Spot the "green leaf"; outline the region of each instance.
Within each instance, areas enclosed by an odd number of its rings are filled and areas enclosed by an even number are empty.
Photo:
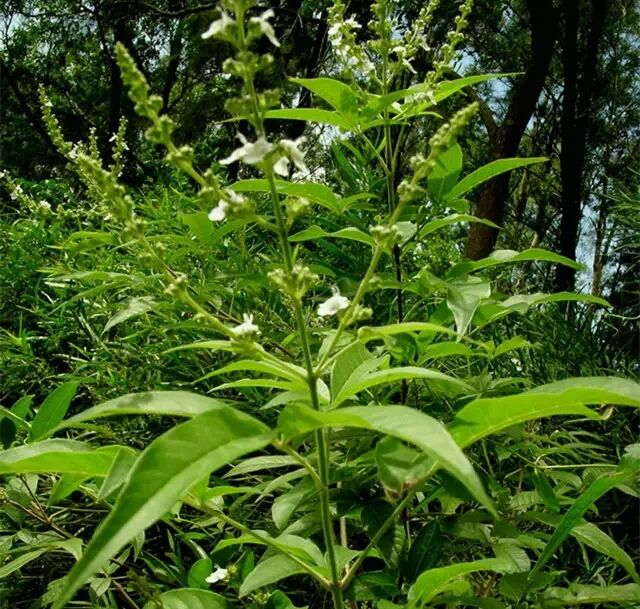
[[[537,574],[553,556],[557,550],[571,533],[575,526],[579,524],[585,511],[603,495],[632,476],[630,472],[617,472],[597,478],[574,502],[561,519],[555,531],[547,543],[530,574],[530,578]]]
[[[97,449],[85,443],[71,440],[52,439],[8,449],[0,452],[0,474],[27,473],[54,473],[80,475],[87,477],[106,476],[118,452],[122,447],[113,446]]]
[[[27,564],[35,560],[50,550],[47,548],[40,548],[40,549],[27,552],[15,559],[5,564],[0,567],[0,579],[7,577]]]
[[[340,212],[342,208],[341,203],[337,196],[326,186],[322,184],[312,182],[294,183],[282,180],[276,180],[276,188],[279,193],[289,196],[306,198],[334,212]],[[270,183],[265,179],[249,179],[236,182],[230,188],[237,192],[261,192],[266,193],[270,192]]]
[[[284,529],[295,511],[309,494],[314,492],[315,487],[311,478],[306,477],[285,493],[281,495],[273,502],[271,511],[273,522],[279,530]]]
[[[492,502],[487,496],[476,473],[466,457],[454,442],[440,422],[426,414],[411,408],[399,405],[387,406],[350,407],[326,412],[320,412],[299,404],[290,404],[284,408],[280,415],[278,429],[289,439],[321,428],[348,427],[367,429],[398,438],[416,446],[464,484],[474,497],[494,514]]]
[[[405,542],[405,533],[401,522],[397,519],[378,540],[375,545],[388,567],[394,569],[398,568]],[[362,509],[361,518],[364,529],[369,538],[373,538],[378,532],[393,511],[393,506],[386,501],[380,499],[366,502]]]
[[[587,408],[587,405],[607,403],[640,407],[640,385],[631,381],[614,377],[574,378],[547,384],[519,394],[494,398],[480,398],[466,405],[456,416],[449,428],[450,433],[461,447],[466,447],[482,438],[519,423],[548,416],[574,415],[598,419],[598,414]]]
[[[273,537],[264,531],[258,530],[252,530],[252,535],[248,534],[233,538],[223,540],[216,545],[216,551],[232,546],[243,544],[266,545],[274,546],[286,553],[296,556],[309,563],[310,565],[325,566],[325,561],[322,552],[314,542],[308,539],[293,535],[286,534],[282,534],[277,537]]]
[[[270,557],[259,563],[243,582],[239,591],[239,597],[242,598],[254,591],[265,586],[276,582],[288,577],[305,572],[301,565],[292,559],[282,555]]]
[[[482,269],[499,265],[524,261],[543,261],[561,264],[579,270],[583,268],[582,265],[573,260],[546,250],[538,248],[531,248],[520,252],[509,250],[496,250],[488,257],[475,261],[464,261],[457,264],[452,268],[448,274],[449,277],[455,277],[473,272]]]
[[[25,420],[30,411],[33,395],[26,395],[16,401],[9,410],[0,406],[0,440],[5,449],[9,448],[16,437],[18,428],[29,430],[30,425]]]
[[[375,242],[372,236],[354,227],[349,227],[330,233],[325,231],[317,225],[313,225],[304,230],[294,234],[289,237],[289,241],[294,242],[312,241],[324,238],[335,238],[356,241],[371,246],[375,246]]]
[[[304,382],[304,387],[306,387],[306,371],[302,368],[289,363],[280,361],[276,362],[271,362],[252,360],[238,360],[204,376],[200,380],[214,376],[239,371],[249,371],[260,372],[271,375],[282,377],[293,382]]]
[[[516,76],[520,73],[496,73],[490,74],[473,75],[446,81],[439,83],[436,87],[434,94],[436,102],[440,102],[452,95],[466,88],[490,80]],[[422,85],[426,89],[429,85]],[[421,85],[416,85],[416,87],[420,87]]]
[[[100,488],[98,495],[98,500],[103,500],[108,497],[123,485],[135,463],[137,456],[137,452],[128,447],[122,447],[115,458],[109,471]]]
[[[428,178],[428,191],[431,197],[436,201],[442,200],[449,193],[456,183],[462,168],[463,154],[460,145],[456,143],[442,153],[438,155],[435,161],[435,165]]]
[[[333,397],[333,407],[337,407],[348,399],[367,389],[384,384],[390,383],[400,380],[419,379],[435,381],[453,389],[455,393],[473,393],[474,389],[463,381],[434,370],[410,366],[373,371],[360,375],[357,370],[352,374],[342,387],[338,395]]]
[[[284,109],[279,109],[271,110],[265,113],[265,118],[270,119],[298,120],[307,122],[332,125],[346,131],[353,127],[352,123],[335,111],[317,108],[288,108]]]
[[[38,440],[49,434],[63,419],[77,390],[79,383],[75,381],[71,381],[63,384],[50,393],[38,410],[31,424],[31,435],[33,440]]]
[[[403,333],[410,333],[425,332],[437,334],[441,333],[454,336],[458,336],[455,330],[434,323],[426,322],[405,322],[376,327],[364,326],[358,330],[358,340],[365,344],[370,341]]]
[[[363,114],[368,117],[373,117],[378,115],[385,109],[395,102],[414,94],[418,93],[431,91],[433,85],[430,83],[420,83],[411,87],[392,92],[384,96],[372,96],[367,105],[363,110]],[[494,79],[517,75],[514,73],[499,73],[497,74],[491,74],[475,75],[441,82],[437,84],[434,93],[434,101],[437,103],[458,92],[469,86]],[[407,106],[413,105],[413,102],[406,102]]]
[[[583,584],[574,584],[568,588],[551,587],[545,590],[542,594],[540,601],[543,608],[553,609],[561,607],[575,607],[579,605],[618,604],[629,606],[637,606],[640,601],[640,584],[633,584],[601,586]]]
[[[465,562],[428,570],[422,573],[408,591],[408,600],[412,607],[420,608],[429,603],[434,597],[448,589],[451,583],[468,574],[480,571],[493,571],[499,573],[515,572],[516,566],[513,561],[506,557],[482,559],[470,562]]]
[[[439,561],[441,555],[443,538],[438,521],[433,521],[423,526],[413,542],[406,558],[403,573],[407,583],[412,584],[422,572],[433,568]]]
[[[486,219],[467,214],[460,214],[456,213],[442,218],[430,221],[420,229],[418,234],[421,239],[447,226],[464,222],[468,222],[479,223],[496,228],[499,228],[496,224]]]
[[[627,552],[622,548],[607,534],[594,524],[581,519],[570,531],[571,536],[600,553],[611,558],[620,564],[631,576],[636,582],[640,581],[634,562]],[[537,512],[527,515],[527,519],[534,519],[556,528],[561,524],[562,516]]]
[[[467,332],[476,311],[481,302],[486,299],[491,295],[491,286],[489,282],[475,277],[470,277],[460,281],[447,283],[447,306],[453,315],[456,325],[456,329],[459,335],[463,335]]]
[[[208,589],[208,584],[205,579],[212,573],[213,564],[210,558],[206,557],[207,558],[202,558],[196,561],[190,568],[187,575],[187,583],[190,588]]]
[[[211,410],[227,408],[224,403],[216,399],[185,391],[153,391],[151,392],[128,394],[108,401],[88,409],[60,423],[51,433],[67,428],[71,428],[87,421],[106,417],[126,415],[156,415],[186,417],[193,417]]]
[[[0,579],[4,578],[45,554],[55,551],[64,551],[77,558],[82,544],[81,540],[76,537],[59,541],[49,543],[41,548],[25,553],[13,560],[5,564],[0,567]]]
[[[162,609],[231,609],[231,604],[223,597],[213,592],[206,590],[187,588],[180,588],[165,592],[159,595],[158,600],[161,604]],[[154,601],[150,601],[144,605],[143,609],[158,609],[158,604]]]
[[[221,407],[208,411],[173,428],[155,440],[139,457],[110,514],[97,529],[82,558],[69,573],[65,587],[52,609],[62,609],[80,587],[131,539],[164,515],[195,482],[238,457],[266,446],[274,436],[266,426],[249,416],[230,407]]]
[[[358,114],[358,101],[355,93],[352,87],[340,81],[324,77],[310,79],[292,78],[290,80],[304,87],[325,101],[333,108],[339,112],[352,125]]]
[[[451,189],[447,198],[452,199],[458,198],[479,185],[496,176],[506,172],[533,164],[549,161],[547,157],[533,157],[531,158],[518,158],[500,159],[487,164],[479,168],[466,176]]]
[[[154,309],[158,303],[152,297],[144,296],[130,299],[125,308],[121,310],[109,319],[103,330],[103,334],[107,332],[112,328],[119,324],[124,322],[134,317],[142,315]]]
[[[377,443],[375,451],[375,458],[379,478],[385,487],[399,494],[404,490],[414,485],[428,474],[430,465],[428,459],[420,452],[406,446],[395,438],[385,437]]]
[[[224,476],[227,478],[253,473],[260,471],[269,470],[282,467],[299,466],[299,462],[292,457],[285,455],[265,455],[251,458],[244,460],[227,472]]]
[[[470,347],[459,342],[447,341],[443,341],[431,345],[427,345],[421,353],[419,363],[423,363],[429,360],[433,360],[453,356],[473,357],[478,355]]]
[[[505,354],[513,350],[531,348],[532,344],[521,336],[515,336],[502,342],[497,346],[493,352],[492,357],[495,358]]]
[[[612,306],[607,301],[599,297],[588,294],[581,294],[569,292],[558,292],[553,294],[536,293],[527,295],[525,294],[514,295],[503,301],[500,304],[505,307],[514,307],[520,305],[525,305],[522,312],[526,312],[529,306],[555,302],[574,301],[586,302],[600,305],[606,307]]]
[[[364,362],[373,359],[368,350],[363,346],[361,342],[357,341],[342,351],[333,364],[331,372],[330,387],[331,395],[337,395],[354,371]]]

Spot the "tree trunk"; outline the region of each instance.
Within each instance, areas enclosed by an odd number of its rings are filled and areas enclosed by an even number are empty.
[[[564,79],[564,91],[562,112],[561,143],[561,179],[562,191],[560,237],[560,253],[569,258],[575,260],[581,214],[582,187],[587,139],[591,121],[590,113],[593,97],[599,46],[603,34],[608,2],[596,1],[592,3],[592,13],[586,50],[583,54],[584,60],[580,71],[578,57],[579,13],[582,3],[578,0],[563,0],[563,6],[565,29],[563,59]],[[559,264],[556,274],[556,286],[559,291],[573,290],[575,282],[575,270]]]
[[[516,83],[505,118],[495,133],[490,153],[491,161],[516,155],[527,125],[533,114],[547,75],[556,37],[557,27],[557,10],[553,5],[552,0],[526,0],[531,22],[531,60],[525,73]],[[475,211],[476,216],[490,220],[498,225],[502,223],[509,191],[509,172],[488,181],[481,191]],[[494,248],[498,233],[497,229],[475,223],[471,227],[465,246],[464,254],[468,258],[476,260],[487,256]]]

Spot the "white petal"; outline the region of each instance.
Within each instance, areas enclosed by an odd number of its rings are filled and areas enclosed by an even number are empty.
[[[235,150],[227,157],[221,160],[220,163],[224,165],[227,165],[239,160],[243,159],[246,154],[246,146],[241,147]]]
[[[323,317],[332,316],[339,312],[341,310],[346,309],[349,305],[349,299],[341,295],[337,289],[333,289],[333,295],[327,300],[319,305],[317,312],[319,316]]]
[[[228,574],[228,570],[217,566],[216,570],[211,573],[205,580],[208,583],[213,584],[223,580],[227,578]]]
[[[289,159],[283,156],[274,164],[273,168],[274,172],[283,177],[288,177],[289,173]]]
[[[208,215],[209,220],[213,222],[219,222],[223,221],[226,217],[226,211],[229,205],[224,201],[220,201],[217,207],[211,210]]]

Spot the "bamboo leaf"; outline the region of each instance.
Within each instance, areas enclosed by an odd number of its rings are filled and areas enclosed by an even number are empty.
[[[75,381],[64,383],[64,384],[57,388],[47,397],[38,410],[31,424],[31,436],[35,441],[49,435],[63,419],[77,390],[79,383]]]

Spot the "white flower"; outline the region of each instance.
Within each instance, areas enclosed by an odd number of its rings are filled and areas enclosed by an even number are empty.
[[[228,570],[215,565],[216,569],[204,580],[211,585],[224,580],[228,577]]]
[[[352,16],[344,21],[345,25],[350,27],[352,29],[361,29],[361,25],[356,21],[355,14],[352,15]]]
[[[208,39],[208,38],[222,34],[224,34],[227,28],[235,22],[223,9],[221,12],[220,18],[212,22],[208,29],[200,36],[204,39]]]
[[[329,28],[328,33],[329,38],[335,38],[340,32],[340,25],[339,23],[335,23]]]
[[[39,206],[41,210],[51,211],[51,204],[47,201],[43,199],[39,201]]]
[[[402,65],[412,73],[417,74],[416,70],[414,68],[409,59],[405,58],[404,57],[401,61]]]
[[[113,134],[109,140],[109,142],[115,142],[117,138],[117,134],[115,133],[113,133]]]
[[[269,40],[275,47],[280,47],[280,44],[275,35],[275,32],[272,26],[268,20],[274,16],[274,13],[272,9],[268,9],[262,13],[259,17],[253,17],[249,19],[250,23],[255,23],[259,25],[260,30]]]
[[[213,222],[219,222],[223,221],[226,217],[226,212],[229,206],[227,202],[221,200],[216,207],[211,210],[208,215],[209,220]]]
[[[259,327],[253,323],[253,315],[244,313],[243,316],[243,323],[239,325],[232,329],[233,334],[239,337],[241,337],[252,334],[259,335],[260,333]]]
[[[230,189],[225,189],[225,192],[228,197],[230,202],[239,205],[243,204],[248,200],[243,195],[237,192]]]
[[[336,314],[341,310],[346,309],[349,305],[349,299],[341,295],[338,288],[334,286],[332,289],[332,296],[327,300],[319,305],[317,312],[319,316],[324,317],[332,316]]]
[[[295,140],[285,139],[279,140],[279,145],[287,156],[285,157],[281,157],[274,166],[274,171],[280,175],[284,176],[288,176],[289,159],[293,162],[297,169],[304,172],[308,172],[308,169],[304,161],[304,154],[299,148],[306,140],[306,136],[300,136]]]
[[[220,164],[227,165],[236,161],[240,160],[248,164],[256,164],[262,162],[267,155],[273,151],[274,146],[261,135],[256,142],[250,144],[243,134],[239,133],[237,138],[242,142],[243,146],[233,151],[231,155],[220,161]]]

